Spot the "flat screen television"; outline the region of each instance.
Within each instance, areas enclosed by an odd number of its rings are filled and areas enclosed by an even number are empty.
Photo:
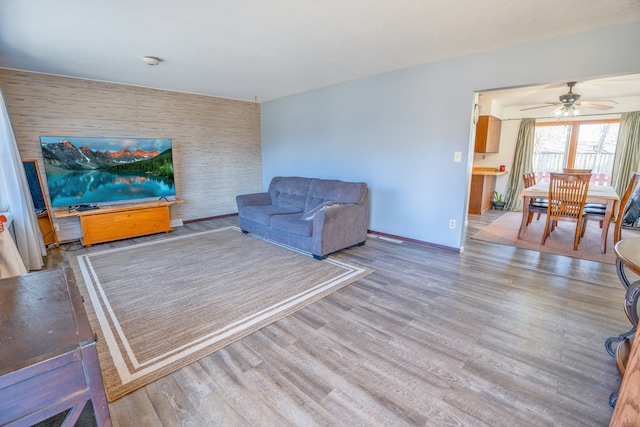
[[[52,207],[67,207],[114,202],[123,202],[141,199],[157,199],[175,196],[175,186],[171,139],[71,137],[59,136],[41,136],[40,140],[45,170]]]

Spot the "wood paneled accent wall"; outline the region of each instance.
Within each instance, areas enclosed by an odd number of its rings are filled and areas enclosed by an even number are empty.
[[[256,103],[131,86],[47,75],[4,69],[0,69],[0,86],[4,93],[22,158],[38,158],[44,175],[39,136],[172,138],[177,196],[185,202],[171,207],[171,219],[193,220],[237,212],[235,195],[262,191],[262,163],[260,121],[260,105]],[[81,235],[78,218],[54,219],[60,228],[58,232],[59,241],[77,240]]]

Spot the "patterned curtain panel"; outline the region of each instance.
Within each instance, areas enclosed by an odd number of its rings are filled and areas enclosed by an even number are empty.
[[[47,253],[39,227],[25,172],[19,152],[10,118],[2,91],[0,91],[0,180],[4,182],[2,189],[3,193],[3,201],[7,204],[12,216],[15,234],[15,244],[27,270],[39,270],[44,266],[43,257]]]
[[[640,163],[640,111],[621,114],[621,119],[612,174],[612,184],[619,196],[623,194],[629,182],[630,177],[633,171],[638,171]]]
[[[507,186],[506,195],[506,209],[512,211],[522,211],[522,201],[519,196],[524,187],[522,176],[525,173],[532,172],[532,161],[535,138],[535,119],[531,118],[526,118],[521,121],[517,139],[512,169]]]

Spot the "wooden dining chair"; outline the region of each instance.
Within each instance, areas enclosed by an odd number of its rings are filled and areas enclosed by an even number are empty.
[[[537,220],[540,220],[542,213],[547,213],[548,204],[546,199],[538,199],[532,198],[529,205],[529,214],[527,220],[526,227],[532,222],[533,217],[537,212]],[[530,187],[536,184],[536,177],[534,172],[523,174],[524,189]]]
[[[550,173],[550,178],[547,216],[541,244],[544,245],[547,238],[554,229],[556,221],[567,221],[576,222],[576,228],[574,238],[574,250],[577,250],[581,235],[582,227],[583,213],[589,185],[590,175],[586,174],[576,174]]]
[[[594,220],[594,219],[599,221],[600,228],[604,227],[603,226],[607,205],[606,204],[590,203],[586,203],[585,208],[581,236],[583,236],[586,229],[586,226],[589,220]],[[580,174],[587,174],[592,178],[592,169],[563,168],[563,173]]]
[[[590,174],[592,173],[592,169],[583,169],[567,168],[563,168],[563,173],[574,174],[582,174],[582,173],[586,174]]]
[[[606,213],[607,204],[598,204],[586,203],[583,213],[582,229],[581,233],[581,237],[583,237],[586,230],[586,227],[589,220],[595,220],[599,221],[599,225],[602,230]]]
[[[536,184],[537,183],[537,179],[536,178],[535,173],[531,172],[523,174],[523,180],[525,189],[526,188],[530,187]]]
[[[640,183],[640,174],[634,171],[631,176],[625,192],[622,197],[620,203],[619,213],[615,223],[614,234],[614,244],[622,239],[622,229],[625,222],[625,217],[631,223],[632,217],[639,213],[635,210],[630,211],[637,203],[640,204],[640,194],[636,194]]]

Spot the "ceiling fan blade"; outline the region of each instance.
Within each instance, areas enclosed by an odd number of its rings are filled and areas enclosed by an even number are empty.
[[[562,103],[554,102],[546,102],[547,105],[543,105],[532,107],[525,108],[520,110],[521,111],[531,110],[533,109],[546,108],[554,105],[558,105]]]
[[[609,103],[618,104],[618,102],[614,100],[608,100],[602,99],[604,100],[593,100],[585,101],[583,102],[594,103]]]
[[[606,105],[597,103],[592,101],[587,101],[589,102],[584,102],[580,103],[580,107],[593,109],[604,110],[612,109],[614,105]]]
[[[562,104],[560,105],[551,111],[552,115],[553,114],[561,110],[565,107],[564,104]]]

